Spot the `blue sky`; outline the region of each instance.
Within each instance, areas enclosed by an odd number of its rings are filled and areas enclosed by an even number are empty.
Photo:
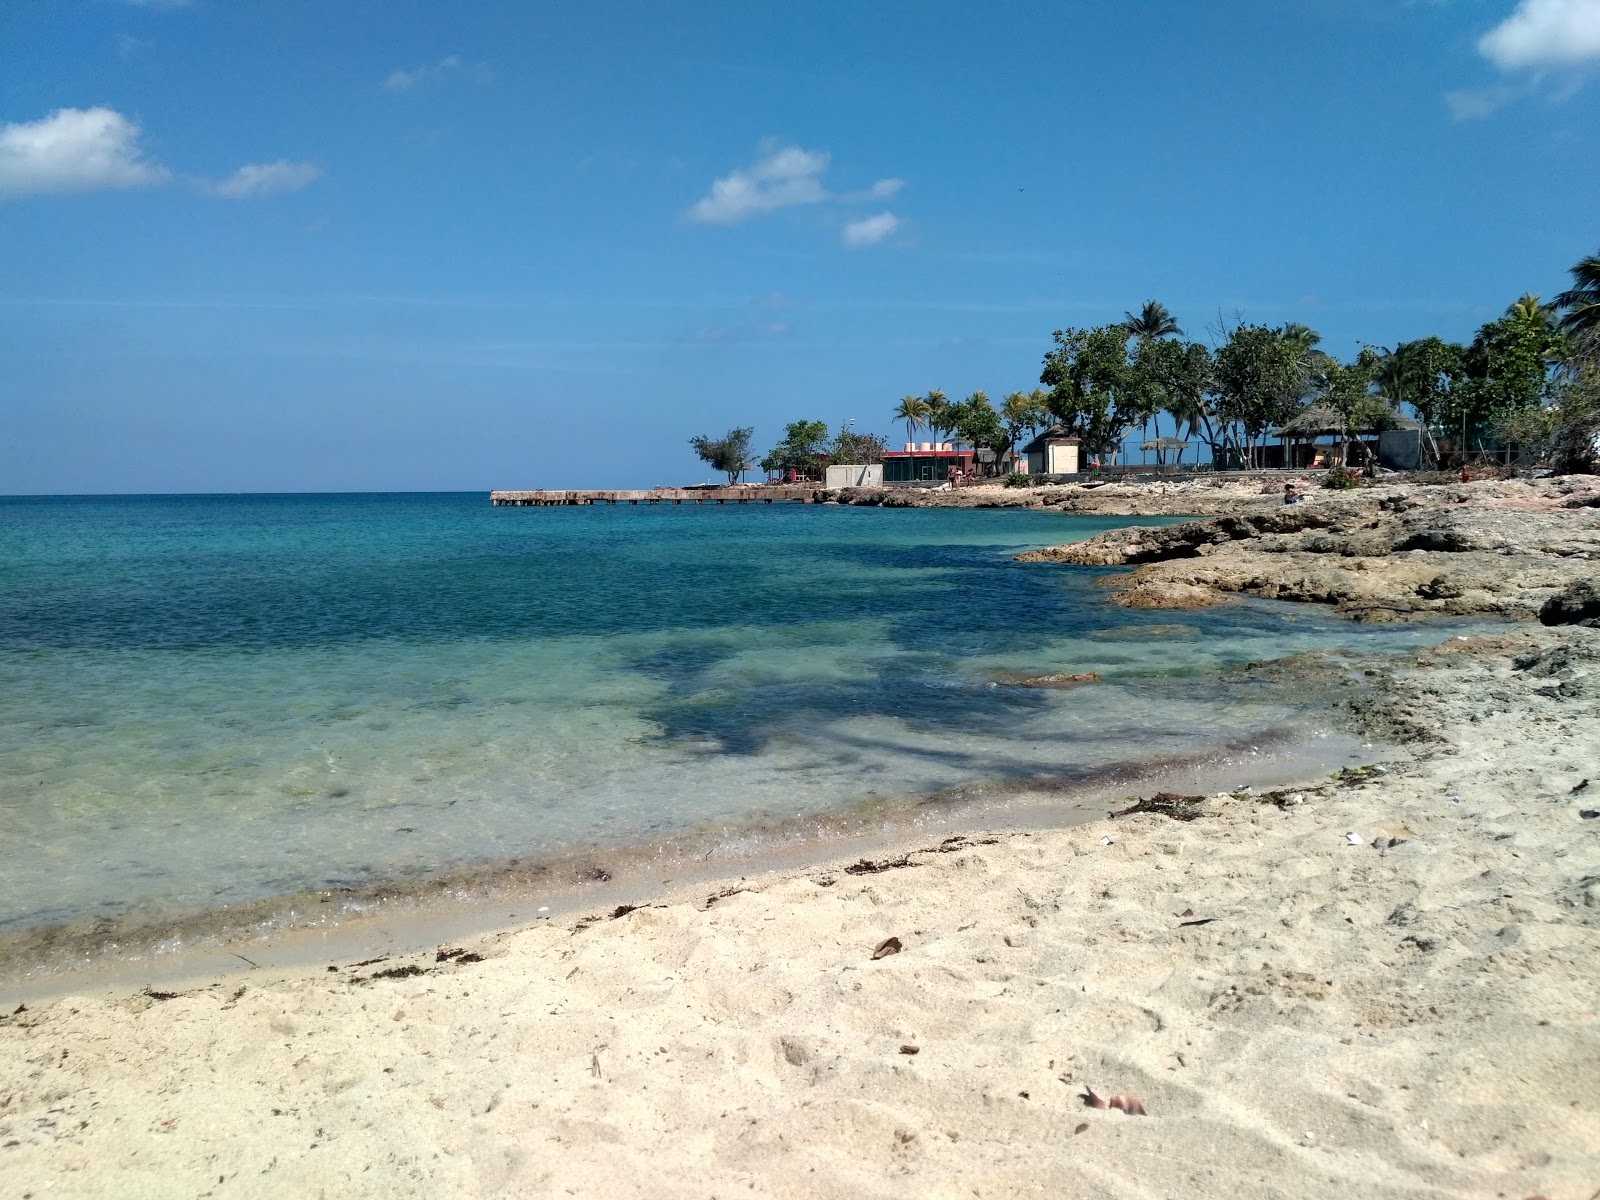
[[[1053,328],[1104,322],[1157,297],[1196,335],[1224,313],[1312,324],[1336,353],[1431,333],[1462,339],[1525,290],[1554,294],[1574,261],[1600,246],[1600,0],[1309,0],[1226,3],[1041,4],[339,3],[329,0],[34,0],[0,10],[0,493],[642,486],[707,478],[685,439],[750,423],[764,447],[801,416],[895,434],[888,413],[905,392],[1031,389]]]

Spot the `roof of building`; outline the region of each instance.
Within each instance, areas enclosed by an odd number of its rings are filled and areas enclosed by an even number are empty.
[[[1311,438],[1344,434],[1346,430],[1343,415],[1330,407],[1314,405],[1303,410],[1275,432],[1278,437]],[[1417,422],[1390,411],[1375,421],[1349,431],[1358,435],[1386,430],[1415,430],[1421,428]]]
[[[1065,427],[1059,424],[1055,424],[1043,431],[1023,448],[1024,453],[1038,452],[1043,450],[1047,444],[1078,444],[1080,439]]]

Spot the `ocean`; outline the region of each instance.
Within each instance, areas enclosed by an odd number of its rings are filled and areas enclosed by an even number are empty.
[[[1390,648],[1439,640],[1438,627],[1356,626],[1315,609],[1250,601],[1182,615],[1123,610],[1108,604],[1100,570],[1012,562],[1017,550],[1074,540],[1131,520],[1028,511],[771,505],[497,509],[476,494],[0,498],[0,936],[89,921],[109,929],[144,912],[200,912],[302,892],[424,880],[443,871],[693,834],[747,844],[780,827],[788,838],[835,813],[887,814],[962,787],[1090,776],[1115,764],[1231,753],[1274,730],[1320,728],[1312,698],[1223,678],[1228,665],[1325,647]],[[1101,682],[1061,690],[1013,686],[1014,674],[1091,673]]]

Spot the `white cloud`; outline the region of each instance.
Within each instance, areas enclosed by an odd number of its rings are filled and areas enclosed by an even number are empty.
[[[1519,89],[1504,86],[1445,92],[1445,98],[1454,120],[1459,121],[1486,118],[1519,95]]]
[[[842,229],[842,240],[848,248],[857,249],[877,244],[895,232],[900,224],[899,219],[890,212],[887,211],[847,223]]]
[[[710,192],[690,207],[686,214],[693,221],[716,224],[731,224],[784,207],[817,203],[830,199],[819,178],[829,162],[826,153],[808,151],[796,146],[771,147],[750,167],[736,170],[713,182]]]
[[[244,199],[297,190],[306,186],[322,175],[321,169],[312,164],[279,160],[272,163],[244,165],[227,178],[208,185],[207,190],[217,196],[230,199]]]
[[[28,195],[149,186],[166,182],[171,174],[161,165],[147,161],[138,145],[140,129],[136,123],[106,107],[87,109],[61,109],[36,122],[0,125],[0,200]]]
[[[392,71],[385,81],[384,88],[390,91],[405,91],[425,82],[435,81],[459,69],[463,63],[459,55],[451,54],[431,65],[421,66],[409,71],[398,69]]]
[[[869,197],[875,199],[887,199],[898,193],[904,187],[904,181],[897,178],[884,178],[873,184],[868,193]]]
[[[1591,60],[1600,60],[1600,0],[1521,0],[1511,16],[1480,39],[1478,46],[1480,53],[1504,70],[1532,67],[1574,66]]]

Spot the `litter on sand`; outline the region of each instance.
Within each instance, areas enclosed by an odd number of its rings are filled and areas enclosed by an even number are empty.
[[[1109,836],[1104,836],[1100,839],[1100,843],[1104,846],[1109,846],[1113,844],[1113,839]]]
[[[1349,845],[1359,845],[1364,844],[1364,840],[1358,833],[1352,832],[1347,832],[1344,837]]]

